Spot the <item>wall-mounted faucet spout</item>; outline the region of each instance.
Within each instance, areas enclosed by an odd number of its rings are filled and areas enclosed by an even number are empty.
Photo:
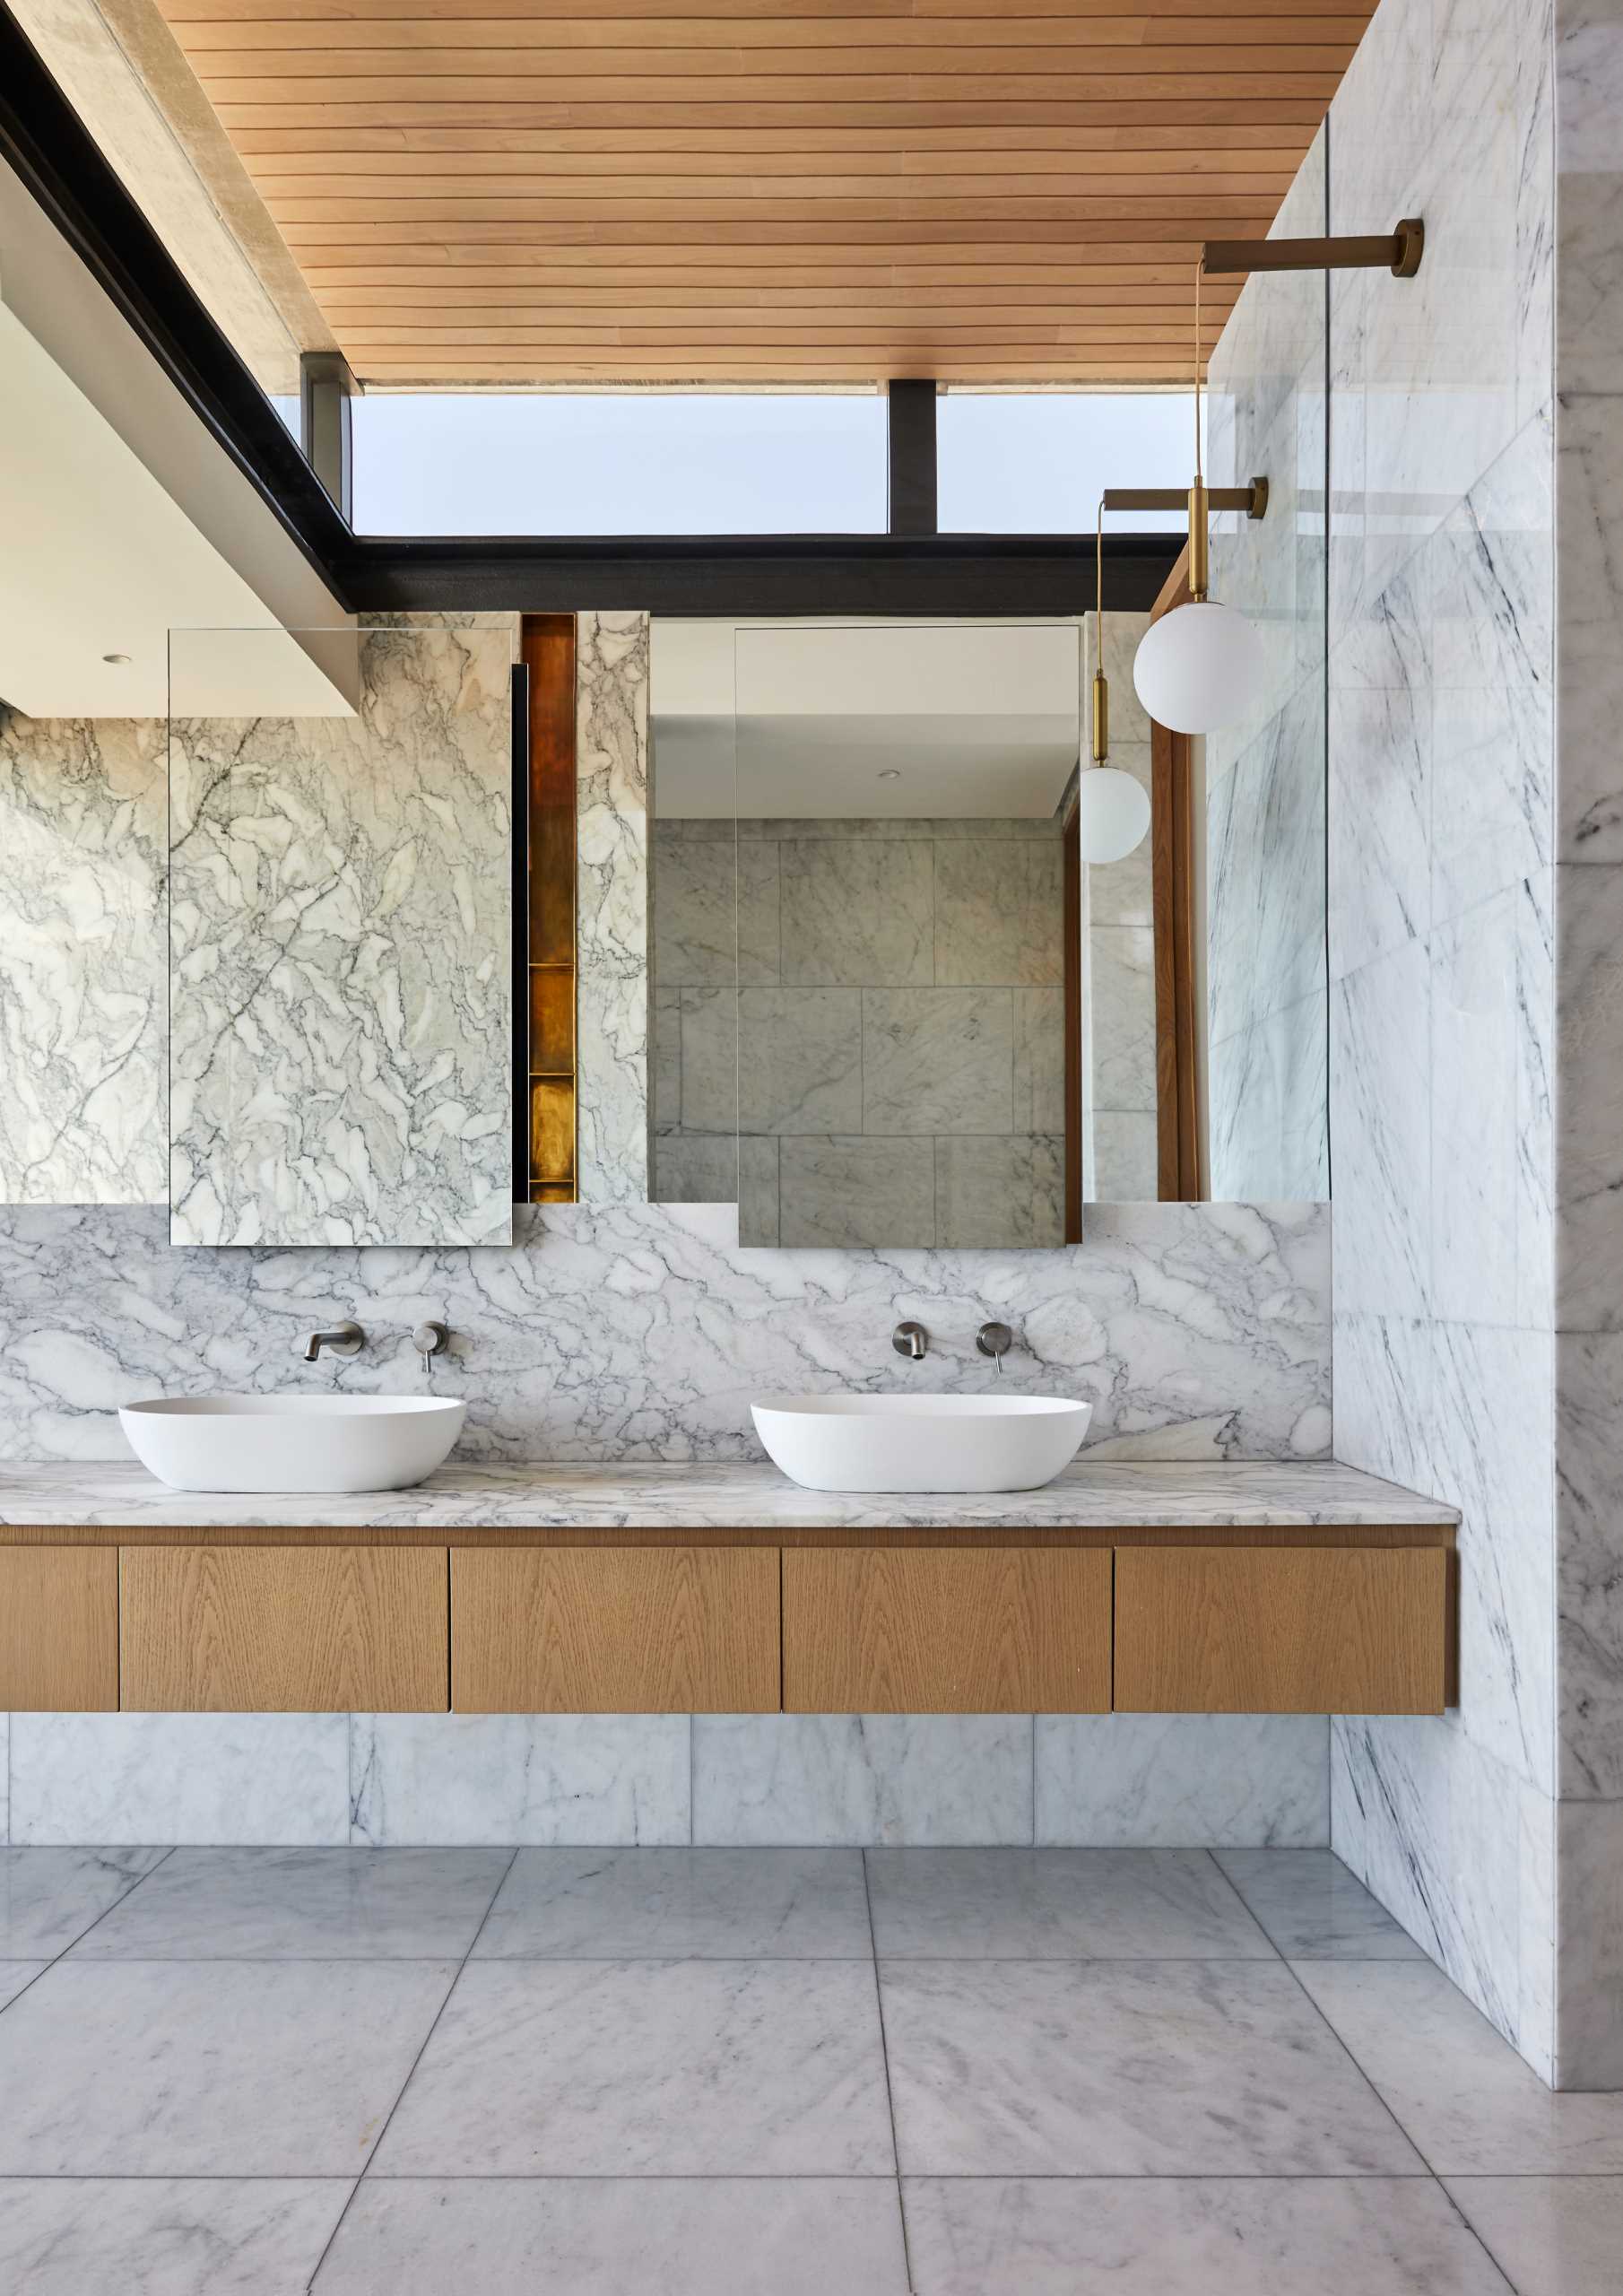
[[[896,1352],[916,1361],[924,1360],[928,1351],[929,1334],[918,1321],[909,1319],[898,1323],[893,1333],[892,1344]]]
[[[295,1348],[306,1362],[317,1362],[324,1351],[349,1357],[356,1354],[364,1344],[365,1334],[361,1327],[352,1321],[345,1321],[328,1330],[312,1331],[295,1341]]]

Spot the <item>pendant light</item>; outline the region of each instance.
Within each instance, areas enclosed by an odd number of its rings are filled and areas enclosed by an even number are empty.
[[[1151,823],[1150,796],[1134,776],[1108,766],[1108,686],[1104,666],[1104,622],[1102,561],[1102,529],[1104,505],[1101,499],[1096,529],[1096,616],[1098,657],[1091,691],[1090,765],[1079,775],[1077,796],[1078,831],[1081,859],[1093,865],[1121,861],[1141,842]]]
[[[1264,666],[1263,648],[1254,628],[1241,613],[1210,597],[1208,538],[1210,505],[1202,472],[1201,423],[1201,265],[1197,264],[1195,283],[1194,395],[1195,475],[1189,497],[1188,599],[1153,622],[1137,650],[1133,668],[1134,685],[1150,718],[1176,732],[1196,735],[1217,730],[1239,719],[1262,681]]]

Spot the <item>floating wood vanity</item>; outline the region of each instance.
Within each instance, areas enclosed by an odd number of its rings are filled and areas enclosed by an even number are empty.
[[[793,1490],[769,1469],[448,1469],[416,1492],[325,1500],[179,1498],[134,1468],[28,1468],[0,1476],[0,1709],[188,1711],[729,1712],[1438,1712],[1453,1699],[1454,1512],[1344,1467],[1082,1465],[1039,1492],[979,1498],[838,1499]]]

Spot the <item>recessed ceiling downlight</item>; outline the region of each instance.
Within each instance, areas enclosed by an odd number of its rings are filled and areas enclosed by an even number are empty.
[[[876,778],[881,781],[894,781],[902,778],[900,769],[886,769],[880,771]]]
[[[122,666],[130,665],[133,659],[129,654],[121,652],[110,652],[103,655],[101,658],[105,664]]]

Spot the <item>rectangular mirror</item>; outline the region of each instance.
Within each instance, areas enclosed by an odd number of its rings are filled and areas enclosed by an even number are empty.
[[[1132,688],[1132,658],[1148,616],[1107,616],[1105,639],[1113,722],[1108,766],[1144,789],[1146,833],[1120,860],[1088,863],[1079,826],[1079,777],[1092,771],[1082,706],[1095,667],[1096,617],[1037,622],[655,622],[653,638],[655,1168],[661,1201],[737,1201],[743,1245],[1010,1249],[1080,1240],[1088,1202],[1315,1197],[1326,1193],[1323,713],[1266,728],[1261,752],[1174,738],[1148,722]]]
[[[169,1131],[171,1239],[178,1245],[466,1245],[507,1241],[511,1235],[511,629],[497,622],[474,627],[171,631],[169,724]]]

